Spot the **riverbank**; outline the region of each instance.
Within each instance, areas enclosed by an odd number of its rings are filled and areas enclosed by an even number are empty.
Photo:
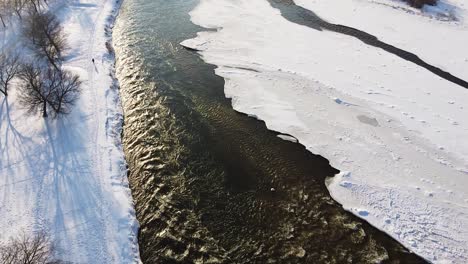
[[[50,7],[61,20],[70,49],[65,56],[64,68],[78,74],[83,82],[81,98],[68,116],[54,121],[37,116],[29,116],[17,104],[18,93],[14,88],[7,98],[0,98],[0,190],[0,216],[1,243],[7,243],[10,237],[41,231],[48,233],[56,244],[57,258],[75,263],[140,263],[137,239],[138,228],[126,174],[126,165],[120,139],[123,121],[117,82],[112,78],[114,70],[114,57],[112,53],[111,34],[114,21],[119,11],[120,0],[91,0],[86,2],[60,1],[52,3]],[[20,32],[3,32],[1,44],[16,43],[6,38],[18,36]],[[19,27],[12,25],[12,30]]]
[[[464,120],[468,113],[461,103],[468,95],[466,89],[438,77],[414,64],[403,60],[378,48],[369,46],[357,39],[346,35],[294,24],[282,17],[281,12],[263,1],[203,1],[191,12],[192,22],[217,31],[200,32],[195,39],[184,41],[183,45],[199,51],[204,61],[217,65],[216,73],[225,79],[225,92],[235,109],[265,121],[269,129],[293,135],[309,150],[330,160],[331,165],[343,172],[328,181],[328,187],[333,197],[349,211],[389,234],[408,248],[432,262],[439,263],[449,262],[462,263],[467,261],[468,228],[463,224],[468,221],[467,205],[468,201],[466,171],[467,124]],[[454,63],[450,59],[451,65],[444,68],[463,78],[462,61]],[[442,26],[440,22],[421,15],[427,24],[450,28],[452,24]],[[425,58],[441,58],[441,54],[425,56],[431,52],[424,51]],[[326,7],[328,3],[321,3],[331,16],[334,11]],[[462,42],[455,42],[453,48],[457,49]],[[424,48],[412,47],[415,53]],[[408,17],[414,14],[402,13]],[[447,29],[451,32],[458,29]]]

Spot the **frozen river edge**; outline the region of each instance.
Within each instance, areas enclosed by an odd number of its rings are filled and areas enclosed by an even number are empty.
[[[330,180],[328,187],[333,197],[348,210],[389,234],[414,252],[435,263],[453,262],[462,263],[467,260],[467,230],[463,223],[467,223],[466,158],[462,153],[466,140],[451,141],[460,153],[442,151],[450,147],[437,142],[452,144],[446,137],[459,138],[466,134],[466,123],[453,129],[450,121],[445,125],[439,116],[443,115],[459,125],[462,116],[466,115],[466,109],[460,107],[455,110],[447,109],[453,100],[449,99],[467,97],[466,90],[437,78],[415,66],[351,39],[328,32],[320,32],[287,22],[280,13],[265,1],[216,2],[205,0],[191,13],[192,21],[207,28],[216,28],[217,32],[200,32],[196,39],[184,41],[182,45],[199,51],[206,62],[218,65],[216,73],[226,79],[225,95],[233,100],[233,107],[238,111],[249,114],[265,121],[270,129],[293,135],[312,152],[326,157],[341,173]],[[445,139],[431,134],[435,126],[444,126]],[[402,69],[411,75],[408,80],[397,81],[393,76],[403,73]],[[421,87],[410,88],[408,83],[422,83]],[[360,65],[351,62],[360,58]],[[440,90],[450,89],[451,95]],[[437,96],[427,98],[428,93]],[[284,51],[284,46],[293,48]]]

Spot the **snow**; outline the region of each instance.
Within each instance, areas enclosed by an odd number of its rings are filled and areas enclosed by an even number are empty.
[[[73,1],[59,0],[49,7],[61,18],[71,49],[66,56],[65,68],[79,74],[83,82],[81,98],[69,116],[57,120],[45,119],[39,116],[27,116],[17,101],[16,89],[12,89],[7,99],[0,95],[0,227],[0,243],[7,243],[10,237],[16,237],[22,232],[28,233],[46,230],[57,244],[57,258],[75,263],[140,263],[137,236],[138,226],[126,174],[126,168],[120,136],[123,121],[117,84],[113,77],[114,57],[107,51],[105,43],[111,39],[105,30],[111,27],[119,7],[119,0],[87,0]],[[10,25],[9,29],[0,31],[0,46],[7,51],[17,47],[18,25]],[[96,62],[95,66],[90,62],[93,57]]]
[[[230,98],[235,109],[265,121],[269,128],[297,138],[307,149],[328,159],[341,173],[326,181],[332,197],[346,209],[389,234],[414,252],[435,263],[468,263],[468,133],[468,108],[463,105],[468,100],[468,90],[447,81],[414,64],[348,36],[326,31],[319,31],[289,22],[265,0],[202,0],[190,14],[194,23],[217,31],[199,32],[196,38],[182,42],[184,46],[197,50],[206,62],[217,65],[216,73],[225,79],[225,95]],[[463,19],[468,13],[460,0],[450,2],[458,19],[457,23],[433,18],[434,10],[405,12],[396,1],[335,0],[329,1],[297,0],[298,4],[310,9],[332,22],[356,27],[376,36],[388,43],[415,53],[425,60],[463,79],[468,79],[468,62],[464,46],[468,40],[467,27]]]
[[[443,69],[465,80],[468,80],[468,54],[466,50],[468,31],[468,4],[463,0],[439,0],[440,4],[435,7],[428,6],[421,11],[407,6],[407,4],[397,0],[332,0],[328,1],[312,0],[295,0],[296,4],[313,11],[322,18],[332,23],[345,25],[359,29],[378,37],[380,40],[405,50],[416,54],[424,60],[435,66]],[[442,20],[446,17],[440,18],[439,13],[448,13],[448,21]],[[415,13],[411,14],[402,11],[403,7]],[[330,6],[340,6],[340,8],[330,8]],[[443,8],[449,10],[443,12]]]

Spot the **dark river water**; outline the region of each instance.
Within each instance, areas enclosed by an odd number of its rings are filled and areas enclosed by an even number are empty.
[[[117,59],[117,76],[120,82],[125,121],[123,136],[125,152],[129,166],[129,178],[140,227],[139,241],[142,261],[146,263],[400,263],[419,263],[424,261],[404,248],[393,239],[346,211],[331,198],[325,184],[325,178],[338,172],[323,158],[306,151],[302,145],[282,140],[262,122],[234,111],[229,100],[224,97],[224,80],[214,74],[214,66],[204,63],[197,54],[182,48],[178,43],[194,36],[203,29],[191,23],[188,13],[198,4],[197,0],[125,0],[114,30],[114,42]]]

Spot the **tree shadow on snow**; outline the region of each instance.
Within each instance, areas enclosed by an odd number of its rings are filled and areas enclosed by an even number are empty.
[[[90,136],[86,123],[77,118],[82,114],[77,111],[69,117],[64,117],[54,120],[44,119],[43,152],[41,159],[44,166],[48,166],[39,185],[39,190],[36,194],[35,205],[38,210],[36,219],[50,218],[43,222],[38,222],[36,228],[50,227],[57,243],[59,252],[65,249],[77,248],[76,241],[87,241],[87,243],[79,245],[84,252],[91,252],[96,251],[107,252],[107,245],[100,242],[105,238],[104,221],[105,217],[102,204],[103,196],[99,176],[94,170],[96,161],[92,160],[94,148],[86,137]],[[87,262],[92,263],[98,260],[88,258]],[[71,252],[62,252],[67,256]]]
[[[33,179],[29,174],[22,178],[14,178],[11,176],[18,174],[15,172],[24,168],[27,171],[34,171],[34,160],[38,153],[37,151],[33,151],[33,140],[29,137],[23,135],[15,126],[10,114],[12,106],[8,101],[8,97],[4,97],[0,104],[0,184],[0,191],[4,197],[4,201],[8,201],[10,195],[15,184],[23,183]]]
[[[7,98],[1,98],[0,103],[0,190],[2,206],[11,206],[18,202],[30,203],[35,222],[33,226],[33,230],[44,230],[51,234],[57,243],[57,251],[64,256],[72,256],[71,248],[85,252],[100,252],[99,256],[108,256],[104,252],[108,251],[106,243],[101,243],[105,236],[105,209],[103,205],[104,197],[99,180],[99,173],[93,169],[98,167],[92,158],[97,156],[93,152],[97,150],[88,137],[94,136],[89,131],[82,114],[77,106],[70,116],[53,119],[43,119],[37,116],[30,117],[10,114],[19,110],[15,108],[14,102],[9,103]],[[96,263],[100,261],[91,258],[93,254],[88,254],[89,258],[84,261],[88,263]]]

